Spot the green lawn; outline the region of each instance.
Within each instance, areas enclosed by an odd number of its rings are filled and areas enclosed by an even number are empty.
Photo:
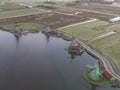
[[[104,25],[109,24],[107,22],[98,20],[96,21],[84,24],[77,25],[69,27],[62,29],[62,31],[67,33],[71,35],[73,34],[73,35],[82,40],[86,40],[86,41],[90,39],[94,38],[100,35],[101,35],[107,31],[101,30],[96,30],[92,28],[102,25]]]
[[[113,45],[107,48],[102,50],[102,53],[107,56],[111,58],[116,64],[120,69],[120,42],[118,43]]]
[[[8,11],[1,11],[0,14],[0,18],[6,18],[15,16],[26,15],[38,13],[42,13],[47,11],[40,9],[41,10],[35,9],[20,9],[22,10],[18,10]]]
[[[21,29],[26,30],[38,30],[43,29],[44,26],[37,23],[31,22],[27,22],[23,23],[18,23],[17,26]],[[7,28],[13,28],[17,25],[16,24],[7,24],[9,25],[5,25],[2,27]]]
[[[93,47],[99,49],[103,47],[108,46],[110,44],[116,42],[114,41],[120,40],[120,34],[111,34],[113,35],[106,36],[106,37],[94,40],[91,42],[90,43]]]

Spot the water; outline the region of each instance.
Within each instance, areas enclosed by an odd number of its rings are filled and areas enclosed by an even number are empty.
[[[85,52],[80,56],[76,57],[72,60],[71,57],[64,49],[64,48],[68,47],[69,43],[71,43],[60,38],[51,37],[47,37],[43,34],[39,33],[35,34],[28,34],[28,35],[17,38],[13,35],[11,33],[0,31],[0,90],[120,90],[119,88],[112,88],[109,84],[107,85],[96,87],[87,83],[87,81],[82,77],[82,73],[86,70],[87,70],[86,65],[89,64],[93,64],[96,60],[96,59]]]

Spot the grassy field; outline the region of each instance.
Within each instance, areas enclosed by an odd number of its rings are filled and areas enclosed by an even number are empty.
[[[120,23],[112,25],[111,26],[106,28],[106,30],[112,31],[116,31],[120,33]]]
[[[102,50],[102,53],[112,59],[120,69],[120,42],[118,43],[113,45],[107,48]]]
[[[21,29],[26,30],[38,30],[43,29],[44,26],[37,23],[31,22],[26,22],[24,23],[18,23],[17,26],[18,27]],[[4,25],[3,28],[13,28],[17,25],[15,24],[7,24],[9,25]]]
[[[120,40],[120,35],[118,34],[111,34],[113,35],[106,36],[106,37],[94,40],[91,42],[90,43],[93,47],[99,49],[109,45],[113,43],[118,40]]]
[[[104,33],[106,32],[103,30],[96,30],[92,28],[99,26],[100,25],[105,25],[108,23],[106,22],[97,20],[97,21],[92,22],[84,24],[77,25],[62,29],[62,31],[63,31],[71,35],[73,34],[73,35],[82,40],[88,41],[89,40],[103,34]]]
[[[22,9],[20,10],[7,11],[1,11],[0,14],[0,18],[5,18],[12,17],[16,16],[25,15],[33,14],[47,12],[45,10],[39,9],[41,10],[35,9]]]

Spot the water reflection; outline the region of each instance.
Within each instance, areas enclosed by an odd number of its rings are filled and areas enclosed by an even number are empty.
[[[47,46],[50,40],[50,35],[46,34],[45,33],[46,38]]]
[[[75,59],[76,58],[81,56],[84,52],[82,52],[78,55],[74,55],[74,54],[68,52],[69,56],[68,59],[69,57],[71,61],[71,65],[72,63]]]
[[[95,85],[91,85],[91,90],[96,90],[97,86]]]

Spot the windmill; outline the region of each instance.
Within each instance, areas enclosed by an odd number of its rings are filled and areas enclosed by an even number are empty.
[[[94,65],[87,65],[87,66],[90,70],[89,75],[91,79],[96,80],[100,80],[101,73],[100,72],[99,65],[98,61],[95,61]]]

